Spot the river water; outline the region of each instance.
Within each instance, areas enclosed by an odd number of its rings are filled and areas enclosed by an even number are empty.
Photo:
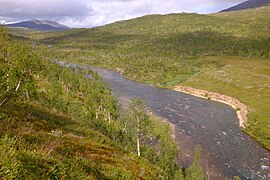
[[[118,73],[110,70],[87,66],[71,65],[83,68],[90,68],[101,76],[105,82],[108,82],[113,93],[122,105],[127,105],[133,97],[143,100],[146,107],[156,115],[175,125],[175,139],[180,151],[178,159],[179,164],[185,167],[192,163],[194,154],[194,150],[197,145],[201,145],[202,150],[201,159],[201,163],[207,175],[207,179],[224,179],[224,177],[229,177],[238,176],[242,179],[270,179],[270,152],[264,148],[252,138],[241,131],[235,110],[228,105],[217,102],[211,101],[171,90],[154,87],[149,85],[128,80]]]

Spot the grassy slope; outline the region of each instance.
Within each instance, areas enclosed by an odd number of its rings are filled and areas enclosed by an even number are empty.
[[[36,34],[32,37],[42,43],[55,45],[48,50],[52,57],[68,61],[90,64],[114,69],[120,71],[127,77],[131,79],[152,84],[163,87],[171,87],[180,83],[233,96],[247,104],[251,110],[249,117],[249,127],[245,130],[256,138],[268,148],[270,148],[270,118],[269,106],[269,78],[270,68],[269,64],[270,52],[270,23],[269,19],[270,13],[270,6],[261,8],[234,12],[205,15],[190,14],[152,15],[127,21],[118,22],[110,25],[92,29],[82,29],[46,34]]]
[[[16,178],[31,179],[41,178],[44,179],[48,178],[53,179],[95,179],[99,178],[104,179],[113,179],[117,178],[124,179],[139,179],[141,178],[148,179],[156,175],[160,170],[145,160],[139,159],[136,155],[121,150],[119,146],[109,138],[105,136],[101,133],[68,116],[57,113],[43,107],[32,104],[17,104],[9,103],[1,107],[0,112],[0,138],[1,161],[0,159],[1,168],[0,177],[2,176],[8,179]]]
[[[166,159],[153,152],[146,152],[152,150],[148,145],[143,145],[142,158],[136,156],[136,137],[128,130],[124,131],[123,117],[119,113],[114,99],[107,88],[96,74],[91,71],[77,70],[62,67],[49,61],[45,61],[42,53],[23,43],[10,40],[7,32],[4,28],[0,28],[0,179],[121,179],[149,179],[159,176],[160,178],[173,177],[175,168],[174,158],[176,149],[170,137],[168,130],[163,128],[167,123],[155,123],[154,129],[161,129],[156,133],[152,134],[153,137],[162,136],[167,141],[162,144],[167,147],[166,152],[172,153],[172,157]],[[171,165],[172,169],[164,169],[165,163],[158,163],[164,161]],[[84,73],[92,74],[92,79],[85,78]],[[111,122],[107,123],[109,115]],[[124,118],[131,118],[129,115]]]

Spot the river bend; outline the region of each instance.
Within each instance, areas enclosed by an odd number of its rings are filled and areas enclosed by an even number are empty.
[[[195,147],[200,144],[202,148],[201,161],[203,167],[207,175],[208,179],[224,179],[224,177],[229,177],[238,176],[242,179],[270,179],[270,152],[264,148],[252,138],[241,131],[235,110],[228,105],[204,99],[172,90],[159,88],[145,84],[132,81],[125,78],[118,73],[110,70],[87,66],[81,66],[72,64],[71,66],[83,68],[90,68],[101,76],[105,82],[109,83],[110,88],[119,101],[123,105],[127,105],[132,98],[137,98],[143,100],[147,108],[160,117],[175,125],[175,137],[180,150],[180,154],[178,160],[181,165],[186,166],[192,162]]]

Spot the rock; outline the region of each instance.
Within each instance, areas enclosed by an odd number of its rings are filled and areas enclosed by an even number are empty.
[[[268,166],[263,165],[262,164],[261,169],[265,171],[269,170],[270,167]]]

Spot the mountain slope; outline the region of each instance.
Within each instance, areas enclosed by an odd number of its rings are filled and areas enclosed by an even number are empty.
[[[98,75],[90,70],[70,67],[63,67],[58,64],[41,48],[35,46],[32,41],[27,46],[26,41],[12,40],[6,28],[0,26],[0,149],[0,179],[124,179],[149,179],[157,177],[165,179],[179,175],[183,175],[182,170],[176,167],[175,160],[177,149],[171,136],[171,132],[164,122],[154,123],[143,111],[133,110],[126,111],[120,110],[108,87],[103,83]],[[141,157],[137,157],[137,124],[136,113],[140,113],[141,117],[145,117],[140,122],[148,121],[149,125],[144,124],[143,127],[148,129],[140,132],[146,136],[140,136],[141,148]],[[159,138],[158,147],[153,147],[151,143]]]
[[[44,31],[56,31],[67,30],[71,28],[64,25],[58,23],[54,21],[44,20],[30,20],[28,21],[24,21],[12,24],[8,24],[5,26],[12,27],[18,27],[27,28],[35,30]]]
[[[68,116],[59,114],[41,106],[36,105],[29,103],[7,103],[0,107],[0,166],[1,164],[0,178],[5,179],[32,179],[47,179],[114,179],[120,176],[124,179],[133,179],[150,178],[157,175],[161,170],[145,160],[140,159],[133,154],[121,150],[112,140],[101,133],[78,121]],[[140,175],[138,172],[145,171]]]
[[[269,4],[270,4],[270,0],[250,0],[246,1],[230,8],[222,10],[221,12],[229,12],[234,11],[247,9],[259,7]]]

